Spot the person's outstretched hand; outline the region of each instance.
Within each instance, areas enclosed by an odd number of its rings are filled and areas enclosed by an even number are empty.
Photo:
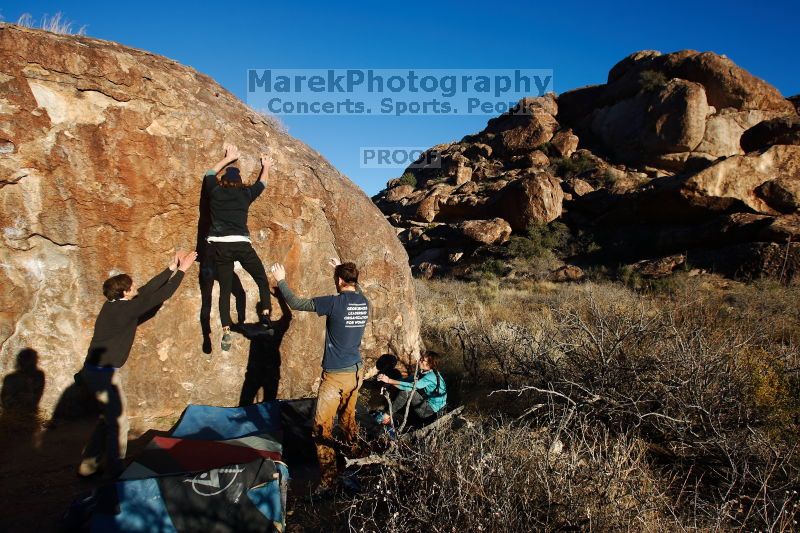
[[[285,274],[285,269],[283,265],[279,263],[276,263],[271,266],[269,270],[276,282],[281,282],[279,281],[285,280],[286,272]]]
[[[377,380],[380,382],[388,384],[391,382],[390,378],[384,374],[380,374],[377,376]]]
[[[262,167],[265,171],[269,171],[273,163],[272,157],[269,153],[265,152],[260,155],[260,160]]]
[[[340,261],[338,258],[333,257],[329,259],[329,263],[328,264],[333,268],[335,268],[342,263]]]
[[[197,256],[197,251],[189,251],[184,253],[184,255],[180,258],[178,267],[181,271],[185,273],[193,264]]]
[[[238,148],[234,145],[230,143],[224,143],[224,157],[226,161],[231,162],[235,161],[240,158],[240,154]]]
[[[173,259],[169,265],[169,269],[174,272],[177,268],[179,264],[181,257],[184,252],[180,251],[176,251],[175,255]]]

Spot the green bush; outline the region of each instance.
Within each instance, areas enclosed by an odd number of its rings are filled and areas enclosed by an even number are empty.
[[[533,224],[528,227],[527,236],[514,236],[509,240],[508,249],[510,254],[515,258],[528,259],[540,258],[552,253],[560,254],[566,249],[571,237],[569,228],[561,222],[553,222],[549,224]]]
[[[581,174],[588,171],[596,168],[595,162],[589,157],[579,154],[571,158],[557,158],[553,159],[553,163],[555,170],[555,174],[560,177],[567,177]]]
[[[413,173],[409,172],[405,172],[399,179],[401,185],[410,185],[415,188],[416,188],[418,182],[416,177]]]
[[[490,259],[480,264],[477,270],[482,274],[487,275],[493,277],[499,277],[503,276],[507,272],[507,268],[506,264],[502,261],[497,259]]]
[[[639,82],[641,89],[647,92],[660,90],[663,87],[668,83],[668,79],[663,73],[651,70],[645,70],[639,74]]]

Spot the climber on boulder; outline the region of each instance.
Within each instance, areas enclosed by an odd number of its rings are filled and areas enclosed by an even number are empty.
[[[108,477],[113,477],[121,472],[126,451],[129,424],[126,416],[125,399],[118,371],[125,363],[132,347],[137,327],[140,321],[176,292],[185,274],[197,257],[196,251],[178,251],[169,267],[138,289],[129,274],[120,274],[107,279],[103,284],[103,292],[107,300],[103,305],[97,317],[84,366],[80,374],[81,379],[100,405],[100,419],[88,444],[83,451],[82,461],[77,472],[81,476],[91,476],[99,470],[101,461],[105,459]]]
[[[270,269],[287,304],[292,310],[314,312],[321,316],[326,316],[326,330],[321,382],[319,388],[313,427],[313,432],[321,474],[321,482],[314,494],[320,498],[332,493],[337,474],[337,464],[334,446],[339,447],[332,434],[334,422],[337,415],[348,445],[353,445],[358,434],[358,427],[355,416],[357,398],[363,381],[363,364],[360,352],[360,345],[369,315],[369,303],[358,286],[358,269],[354,263],[340,263],[335,259],[331,259],[330,264],[334,269],[334,279],[337,291],[336,295],[303,298],[295,295],[287,283],[285,268],[280,264],[274,264]]]
[[[261,169],[258,179],[251,185],[245,185],[242,181],[238,168],[229,166],[240,157],[238,149],[233,144],[224,144],[224,156],[213,168],[204,174],[204,186],[209,191],[211,222],[207,242],[213,248],[210,252],[213,256],[217,272],[220,290],[219,299],[219,311],[223,332],[220,349],[228,352],[232,343],[230,332],[232,321],[230,313],[230,300],[234,271],[234,262],[238,261],[254,280],[258,287],[260,301],[256,304],[259,321],[268,331],[272,330],[270,319],[271,306],[268,279],[263,263],[252,246],[247,225],[248,211],[252,202],[264,191],[273,159],[267,154],[260,155]],[[225,171],[219,179],[217,177],[224,169]]]

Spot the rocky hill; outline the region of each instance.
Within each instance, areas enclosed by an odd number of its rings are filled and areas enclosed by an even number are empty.
[[[370,359],[389,351],[408,358],[418,347],[418,322],[407,254],[368,197],[315,151],[283,132],[205,75],[163,57],[100,40],[0,25],[0,265],[0,372],[4,376],[14,372],[18,356],[26,347],[35,350],[46,380],[42,408],[52,409],[84,360],[95,317],[103,301],[101,284],[114,271],[130,272],[139,284],[165,267],[175,249],[202,246],[204,213],[200,208],[202,174],[220,157],[223,141],[237,143],[243,155],[239,165],[246,180],[257,176],[259,152],[270,150],[276,162],[268,187],[251,209],[249,223],[254,246],[265,262],[280,261],[287,265],[290,283],[305,296],[335,291],[327,260],[333,255],[358,263],[373,312],[363,346]],[[282,329],[288,327],[277,355],[238,335],[229,354],[219,353],[219,323],[216,311],[217,288],[210,294],[212,341],[215,351],[208,360],[202,352],[201,293],[195,267],[158,316],[141,327],[131,356],[123,371],[132,417],[170,415],[180,412],[188,402],[236,406],[248,366],[278,381],[281,398],[310,394],[318,377],[324,337],[324,319],[301,313],[281,318],[279,301],[272,302]],[[257,292],[249,276],[242,274],[250,322],[254,321]]]
[[[784,98],[774,87],[743,70],[725,57],[708,52],[683,51],[667,54],[645,50],[626,57],[610,70],[607,83],[520,101],[518,110],[491,119],[483,131],[428,150],[440,154],[441,167],[408,168],[401,178],[393,179],[373,200],[396,228],[417,273],[424,276],[448,274],[470,277],[488,270],[504,276],[534,276],[560,280],[581,279],[584,269],[627,269],[651,277],[665,276],[677,269],[708,270],[743,278],[767,275],[788,279],[800,269],[800,119],[796,108],[798,97]],[[558,258],[535,272],[525,271],[512,261],[518,255],[536,256],[541,247],[557,249]]]

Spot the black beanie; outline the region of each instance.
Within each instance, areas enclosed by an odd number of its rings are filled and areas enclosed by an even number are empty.
[[[228,182],[235,183],[241,183],[242,181],[240,173],[238,167],[227,167],[221,179]]]

